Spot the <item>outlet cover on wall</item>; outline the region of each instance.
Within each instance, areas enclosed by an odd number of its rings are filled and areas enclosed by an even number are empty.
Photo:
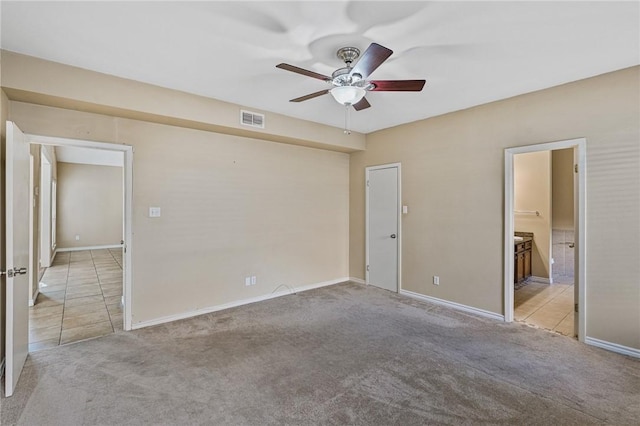
[[[256,276],[252,276],[251,279],[251,285],[255,285],[257,281],[257,280]]]
[[[439,276],[433,276],[433,284],[435,285],[439,285]]]
[[[161,217],[161,208],[159,207],[149,207],[149,216],[150,218]]]
[[[78,241],[80,240],[80,235],[75,235],[75,240]]]
[[[250,286],[251,284],[251,277],[245,277],[245,286]]]

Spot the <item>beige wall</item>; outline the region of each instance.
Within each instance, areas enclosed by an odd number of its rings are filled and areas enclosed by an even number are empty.
[[[409,206],[409,214],[403,217],[403,288],[498,313],[502,313],[504,148],[581,137],[587,138],[587,245],[587,336],[640,349],[640,261],[640,220],[640,66],[367,135],[367,151],[348,155],[270,142],[298,143],[347,152],[360,150],[364,135],[344,141],[340,130],[279,116],[274,131],[246,133],[230,124],[239,107],[46,62],[2,52],[2,88],[13,99],[32,103],[10,102],[10,114],[26,132],[134,144],[134,284],[133,305],[134,323],[245,298],[269,294],[276,285],[319,282],[349,275],[364,279],[364,167],[370,165],[402,161],[403,203]],[[155,220],[145,216],[149,206],[161,206],[164,216]],[[258,275],[258,285],[244,288],[245,275]],[[431,286],[431,275],[440,275],[440,286]],[[64,106],[69,110],[38,106],[33,103]],[[165,122],[173,125],[150,124],[136,119]],[[109,113],[102,115],[79,112],[72,109]]]
[[[104,166],[58,162],[57,185],[57,248],[69,248],[119,244],[123,237],[123,167]],[[74,239],[77,234],[81,239]]]
[[[348,154],[157,124],[16,102],[11,102],[11,117],[25,132],[73,138],[79,130],[94,140],[134,145],[133,266],[133,324],[258,296],[269,295],[280,285],[299,286],[348,277],[348,254],[349,158]],[[148,209],[152,206],[162,207],[161,218],[148,218]],[[244,283],[245,276],[257,275],[257,285],[248,287]]]
[[[366,151],[351,154],[350,251],[350,276],[364,278],[364,172],[365,166],[395,162],[402,162],[402,203],[409,206],[409,214],[403,216],[403,247],[402,284],[404,289],[503,314],[504,148],[584,137],[587,141],[587,336],[640,349],[640,263],[638,259],[640,246],[640,66],[627,69],[533,93],[369,134]],[[431,275],[440,275],[440,286],[431,285]]]
[[[550,275],[551,229],[551,151],[543,151],[516,155],[514,157],[514,230],[518,232],[532,232],[534,236],[532,252],[532,276],[549,279]],[[530,212],[537,211],[539,215],[518,212]]]
[[[133,324],[233,301],[270,294],[279,285],[304,285],[348,277],[348,157],[345,153],[364,148],[365,135],[355,132],[346,136],[341,129],[266,112],[266,129],[251,130],[238,125],[241,106],[3,51],[2,87],[11,99],[16,114],[12,116],[25,132],[81,139],[131,144],[135,146],[134,165],[134,248],[133,271],[134,277]],[[162,206],[162,218],[150,220],[146,215],[149,206]],[[247,274],[259,277],[257,286],[244,287],[244,278]],[[37,107],[47,105],[66,109]],[[329,152],[306,147],[325,148]]]
[[[0,208],[0,269],[6,270],[6,258],[5,254],[6,246],[5,236],[4,232],[5,228],[4,208],[5,204],[5,153],[6,131],[6,122],[8,118],[9,106],[9,101],[4,91],[0,90],[0,204],[3,208]],[[5,358],[5,323],[6,325],[5,311],[6,283],[4,275],[0,275],[0,364]]]
[[[574,174],[574,168],[573,149],[552,150],[552,229],[570,230],[574,230],[574,201],[573,196]]]

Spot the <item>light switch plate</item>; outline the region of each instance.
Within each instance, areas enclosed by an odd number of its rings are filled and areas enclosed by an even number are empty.
[[[402,213],[404,214],[408,214],[408,206],[404,205],[403,207],[402,205]]]
[[[161,208],[159,207],[150,207],[149,210],[149,217],[153,218],[157,217],[161,217]]]

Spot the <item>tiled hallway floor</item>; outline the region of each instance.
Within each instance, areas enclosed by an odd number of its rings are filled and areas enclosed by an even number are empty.
[[[35,304],[29,311],[29,350],[34,351],[112,333],[123,329],[123,318],[121,302],[122,294],[122,249],[103,249],[98,250],[67,252],[57,253],[52,266],[47,268],[40,281],[40,291]]]
[[[514,316],[515,320],[530,324],[568,336],[574,336],[574,287],[572,283],[564,284],[547,284],[531,282],[514,292]]]

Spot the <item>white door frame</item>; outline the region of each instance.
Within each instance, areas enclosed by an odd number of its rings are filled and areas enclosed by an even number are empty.
[[[132,216],[133,194],[132,190],[133,186],[133,147],[129,145],[62,138],[47,136],[28,134],[28,139],[30,143],[45,145],[70,146],[124,152],[124,157],[124,251],[123,257],[124,279],[123,285],[124,305],[123,313],[124,323],[124,330],[132,330],[132,271],[133,267],[132,262],[133,245],[132,244]]]
[[[40,149],[40,168],[39,225],[39,234],[38,238],[39,246],[39,267],[50,267],[53,259],[54,252],[51,239],[52,230],[51,209],[51,188],[53,164],[53,160],[45,149]],[[29,135],[25,134],[28,139]]]
[[[39,244],[34,245],[34,224],[35,190],[36,186],[35,179],[35,157],[30,152],[30,175],[29,192],[30,198],[29,203],[29,265],[28,269],[29,281],[29,306],[33,306],[38,295],[39,291],[38,280],[39,282],[40,258],[39,253],[40,241],[37,237],[37,243]],[[36,266],[34,269],[34,263]]]
[[[373,166],[369,166],[365,168],[365,255],[365,284],[369,286],[369,271],[367,266],[369,265],[369,214],[369,177],[370,171],[382,169],[397,168],[398,175],[397,200],[398,211],[397,218],[397,239],[397,292],[399,293],[402,289],[402,213],[401,172],[401,163],[392,163],[388,164]]]
[[[578,185],[574,189],[574,203],[577,214],[577,220],[574,224],[575,232],[575,279],[574,284],[578,289],[578,318],[578,340],[584,343],[586,335],[586,285],[587,281],[586,270],[586,138],[581,138],[510,148],[505,149],[505,184],[504,195],[505,199],[504,210],[504,316],[506,322],[512,322],[514,314],[514,290],[513,285],[514,267],[513,256],[514,214],[514,155],[525,153],[556,150],[573,148],[577,151]]]

